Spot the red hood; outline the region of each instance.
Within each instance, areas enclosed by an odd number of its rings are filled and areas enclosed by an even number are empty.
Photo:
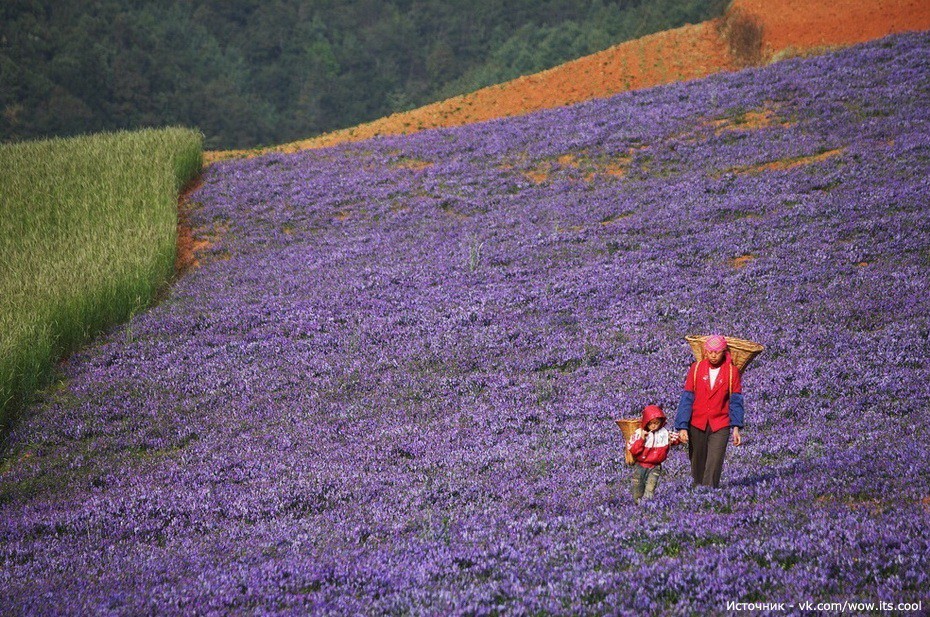
[[[648,405],[643,411],[641,426],[644,430],[650,421],[657,418],[661,420],[661,424],[660,428],[665,425],[667,419],[661,408],[655,405]]]

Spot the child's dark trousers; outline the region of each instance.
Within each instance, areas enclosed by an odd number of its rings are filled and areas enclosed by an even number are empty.
[[[657,466],[652,468],[647,468],[637,463],[634,467],[632,479],[632,491],[634,500],[637,504],[641,499],[652,499],[660,474],[661,467]]]

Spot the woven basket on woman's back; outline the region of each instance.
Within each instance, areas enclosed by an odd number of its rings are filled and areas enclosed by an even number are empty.
[[[641,424],[641,420],[637,418],[626,418],[614,420],[620,428],[624,438],[624,444],[625,460],[628,465],[633,465],[635,461],[628,448],[629,441],[636,429],[640,428]]]
[[[725,337],[733,363],[742,374],[753,359],[764,350],[764,346],[749,340],[732,337]],[[696,361],[700,362],[704,356],[704,343],[709,336],[707,335],[689,335],[684,338],[690,346]]]

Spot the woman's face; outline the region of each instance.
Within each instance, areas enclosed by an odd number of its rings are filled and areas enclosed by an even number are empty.
[[[715,367],[721,364],[724,359],[725,355],[725,350],[717,351],[706,351],[705,349],[706,356],[711,365]]]

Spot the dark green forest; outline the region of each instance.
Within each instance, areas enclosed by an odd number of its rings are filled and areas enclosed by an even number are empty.
[[[3,142],[113,130],[180,125],[201,129],[208,149],[251,147],[283,143],[350,126],[527,74],[651,33],[712,18],[722,13],[728,0],[488,0],[150,0],[4,0],[0,5],[0,135]]]

